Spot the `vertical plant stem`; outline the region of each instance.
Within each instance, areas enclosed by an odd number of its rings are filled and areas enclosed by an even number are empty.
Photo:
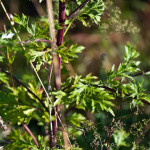
[[[61,87],[61,58],[57,55],[55,55],[54,58],[55,65],[54,65],[55,81],[55,87],[58,91]],[[59,0],[59,22],[61,26],[64,27],[65,13],[65,1],[63,1]],[[61,28],[63,29],[58,30],[57,39],[57,46],[59,46],[63,43],[64,29],[65,28]],[[55,137],[57,132],[57,117],[56,115],[56,120],[54,121],[53,122],[53,131]],[[57,114],[58,112],[58,106],[57,104],[56,108]]]
[[[56,90],[59,90],[61,87],[61,58],[56,54],[55,53],[53,57],[54,71],[54,81]],[[59,22],[61,26],[64,27],[65,15],[65,0],[59,0]],[[53,121],[53,129],[54,143],[54,147],[56,147],[56,143],[57,139],[56,138],[57,132],[58,122],[57,124],[58,110],[58,104],[56,107],[56,113],[53,109],[52,115],[55,115],[56,119],[55,117],[55,121]],[[57,46],[59,46],[63,43],[64,29],[65,28],[61,28],[63,29],[58,30],[57,39]]]
[[[53,129],[52,122],[52,118],[51,111],[52,113],[51,109],[50,100],[49,102],[49,115],[50,119],[49,117],[50,129],[50,137],[49,135],[50,141],[50,146],[54,145],[53,144]],[[53,63],[50,67],[49,65],[48,74],[48,88],[47,86],[48,93],[52,93],[51,82],[51,78],[53,66]],[[47,128],[47,127],[46,126],[46,128]]]
[[[66,0],[59,0],[59,23],[62,28],[59,31],[58,29],[57,40],[57,46],[59,46],[63,44],[64,36],[65,18],[65,8]],[[57,66],[58,64],[57,68],[58,66],[57,70],[58,69],[56,78],[55,79],[55,86],[58,91],[61,87],[61,59],[57,54],[57,63],[58,61]],[[68,138],[68,134],[66,130],[64,129],[66,128],[62,128],[62,132],[64,141],[64,146],[65,150],[69,150],[69,149],[71,146],[70,140]],[[65,113],[65,108],[63,104],[60,105],[60,110],[62,118],[63,123],[65,124],[65,118],[64,111]],[[58,112],[58,106],[57,104],[56,109]],[[56,122],[54,122],[54,127],[56,126]],[[58,83],[57,81],[58,79]],[[57,130],[56,131],[57,133]]]
[[[57,46],[59,46],[63,43],[64,31],[65,23],[64,25],[65,17],[65,5],[66,1],[65,3],[66,0],[59,0],[59,24],[60,24],[62,28],[59,30],[58,29],[57,42]]]
[[[52,0],[48,0],[46,1],[47,7],[47,8],[49,23],[50,34],[51,42],[51,47],[53,54],[53,61],[52,66],[54,69],[54,73],[56,69],[57,61],[57,59],[55,62],[55,55],[56,55],[53,51],[56,47],[55,31],[54,24],[53,9]],[[54,127],[53,123],[54,124],[51,119],[51,115],[50,104],[49,102],[49,106],[50,120],[50,138],[51,138],[50,142],[50,146],[51,148],[56,147],[56,135],[57,123]],[[55,108],[57,109],[53,108],[52,115],[55,115],[56,116],[58,112],[57,108]],[[52,89],[50,85],[50,79],[51,79],[49,75],[48,78],[48,90]],[[49,73],[48,73],[50,76],[50,66],[49,69]],[[55,77],[55,72],[54,74]]]

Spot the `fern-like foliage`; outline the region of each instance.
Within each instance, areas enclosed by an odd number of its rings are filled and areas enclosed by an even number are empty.
[[[102,0],[96,0],[98,1],[92,0],[90,0],[80,11],[80,9],[76,12],[75,13],[73,17],[78,20],[82,22],[84,26],[88,26],[92,23],[99,25],[98,24],[100,23],[101,19],[101,17],[103,13],[105,6],[104,8],[104,4]],[[67,14],[71,13],[74,9],[79,7],[84,2],[86,1],[84,0],[77,0],[74,2],[68,2],[67,5],[68,5]]]
[[[142,87],[142,83],[138,83],[132,76],[140,71],[139,66],[140,62],[134,59],[139,56],[139,53],[128,43],[125,47],[125,52],[123,60],[124,60],[119,66],[117,70],[115,72],[115,66],[113,66],[111,70],[107,73],[107,77],[105,82],[103,82],[96,77],[90,74],[85,77],[80,76],[76,75],[75,77],[68,78],[66,82],[62,84],[62,91],[54,92],[55,96],[56,94],[57,101],[54,103],[59,104],[62,100],[64,104],[70,104],[74,103],[77,106],[84,108],[84,110],[88,110],[94,112],[101,111],[99,110],[104,110],[111,113],[114,117],[115,115],[115,101],[113,101],[117,99],[119,100],[121,98],[126,100],[130,100],[131,107],[132,106],[137,107],[143,105],[142,100],[146,100],[146,101],[150,102],[149,96],[143,91],[145,91]],[[115,79],[119,77],[120,78],[119,80]]]

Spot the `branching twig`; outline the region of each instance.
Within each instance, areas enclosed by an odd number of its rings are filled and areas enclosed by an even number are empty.
[[[38,148],[39,148],[39,145],[36,139],[31,131],[25,123],[23,123],[23,126],[25,129],[29,134],[32,138]]]
[[[42,42],[51,43],[51,41],[50,40],[42,39],[37,39],[33,40],[35,42]],[[26,44],[31,42],[33,41],[31,40],[25,40],[27,41],[23,41],[19,44]]]
[[[17,83],[21,85],[26,89],[27,89],[27,91],[35,97],[42,105],[46,110],[48,113],[48,109],[40,98],[31,91],[25,84],[20,81],[15,77],[12,75],[12,77]],[[9,76],[10,76],[10,73],[7,72],[1,69],[0,70],[0,71],[4,73]]]
[[[150,71],[142,71],[144,72],[139,72],[131,76],[134,77],[144,75],[148,75],[146,74],[150,72]]]
[[[114,89],[110,88],[106,86],[99,86],[97,87],[101,87],[111,92],[116,93],[118,92]],[[150,103],[143,99],[139,99],[145,104],[150,105]],[[127,96],[129,96],[129,94],[124,94]],[[120,91],[119,94],[121,94]],[[135,98],[136,98],[136,97],[135,96]]]
[[[70,19],[74,16],[76,15],[77,11],[82,9],[90,0],[87,0],[84,2],[71,13],[70,13],[68,17],[66,17],[66,19]]]

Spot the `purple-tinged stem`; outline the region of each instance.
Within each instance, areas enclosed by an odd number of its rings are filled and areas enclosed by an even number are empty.
[[[36,139],[31,131],[25,123],[23,123],[23,126],[25,129],[29,134],[32,138],[38,148],[39,148],[39,145]]]
[[[60,0],[59,1],[59,24],[62,26],[60,27],[65,27],[64,20],[65,22],[65,0],[64,1],[64,2]],[[65,28],[61,28],[63,29],[58,30],[57,41],[57,46],[59,46],[63,43],[64,29]]]
[[[76,16],[74,15],[78,12],[77,11],[82,9],[90,0],[87,0],[84,2],[71,13],[70,12],[69,16],[66,17],[66,19],[70,19],[74,16]]]
[[[42,39],[37,39],[33,40],[35,42],[42,42],[51,43],[51,41],[50,40]],[[33,41],[31,40],[26,40],[28,41],[23,41],[19,44],[26,44],[31,42]]]
[[[61,58],[57,55],[55,55],[54,58],[54,78],[55,86],[56,90],[59,90],[61,87]],[[64,26],[65,16],[65,0],[59,0],[59,22],[60,26],[64,27],[65,25]],[[56,143],[57,139],[56,140],[57,131],[58,123],[57,125],[58,109],[58,104],[56,107],[56,113],[53,109],[52,115],[55,115],[56,118],[55,121],[52,122],[53,126],[53,130],[54,142],[54,147],[56,147]],[[64,28],[63,28],[59,30],[58,29],[57,40],[57,46],[58,46],[62,45],[63,41],[64,32]]]

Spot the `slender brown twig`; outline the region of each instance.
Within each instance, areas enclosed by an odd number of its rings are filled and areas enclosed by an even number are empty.
[[[50,40],[42,39],[37,39],[33,40],[35,43],[36,42],[42,42],[51,43],[51,41]],[[27,41],[23,41],[19,44],[25,44],[30,43],[33,41],[32,40],[26,40]]]
[[[48,16],[49,24],[50,35],[51,41],[51,47],[53,54],[53,59],[52,66],[54,69],[54,75],[55,77],[55,73],[57,69],[56,70],[57,66],[56,68],[57,64],[57,60],[54,58],[57,58],[57,54],[54,53],[54,51],[56,47],[56,43],[55,32],[54,23],[53,8],[52,0],[48,0],[46,1],[47,7]],[[56,149],[56,134],[55,134],[57,129],[57,120],[58,112],[57,108],[53,107],[53,111],[52,114],[55,116],[56,120],[55,118],[56,125],[55,125],[56,127],[54,127],[53,120],[52,122],[51,115],[51,111],[50,102],[49,104],[49,108],[50,124],[50,138],[51,138],[50,142],[50,146],[51,148],[55,147]],[[51,90],[49,89],[53,90],[52,89],[50,83],[51,78],[48,75],[48,90]],[[50,76],[50,71],[51,73],[50,68],[52,67],[49,67],[49,70],[48,71]]]
[[[29,134],[32,138],[38,148],[39,148],[39,145],[36,139],[31,131],[28,126],[24,123],[22,123],[24,128],[25,128],[25,129]]]

